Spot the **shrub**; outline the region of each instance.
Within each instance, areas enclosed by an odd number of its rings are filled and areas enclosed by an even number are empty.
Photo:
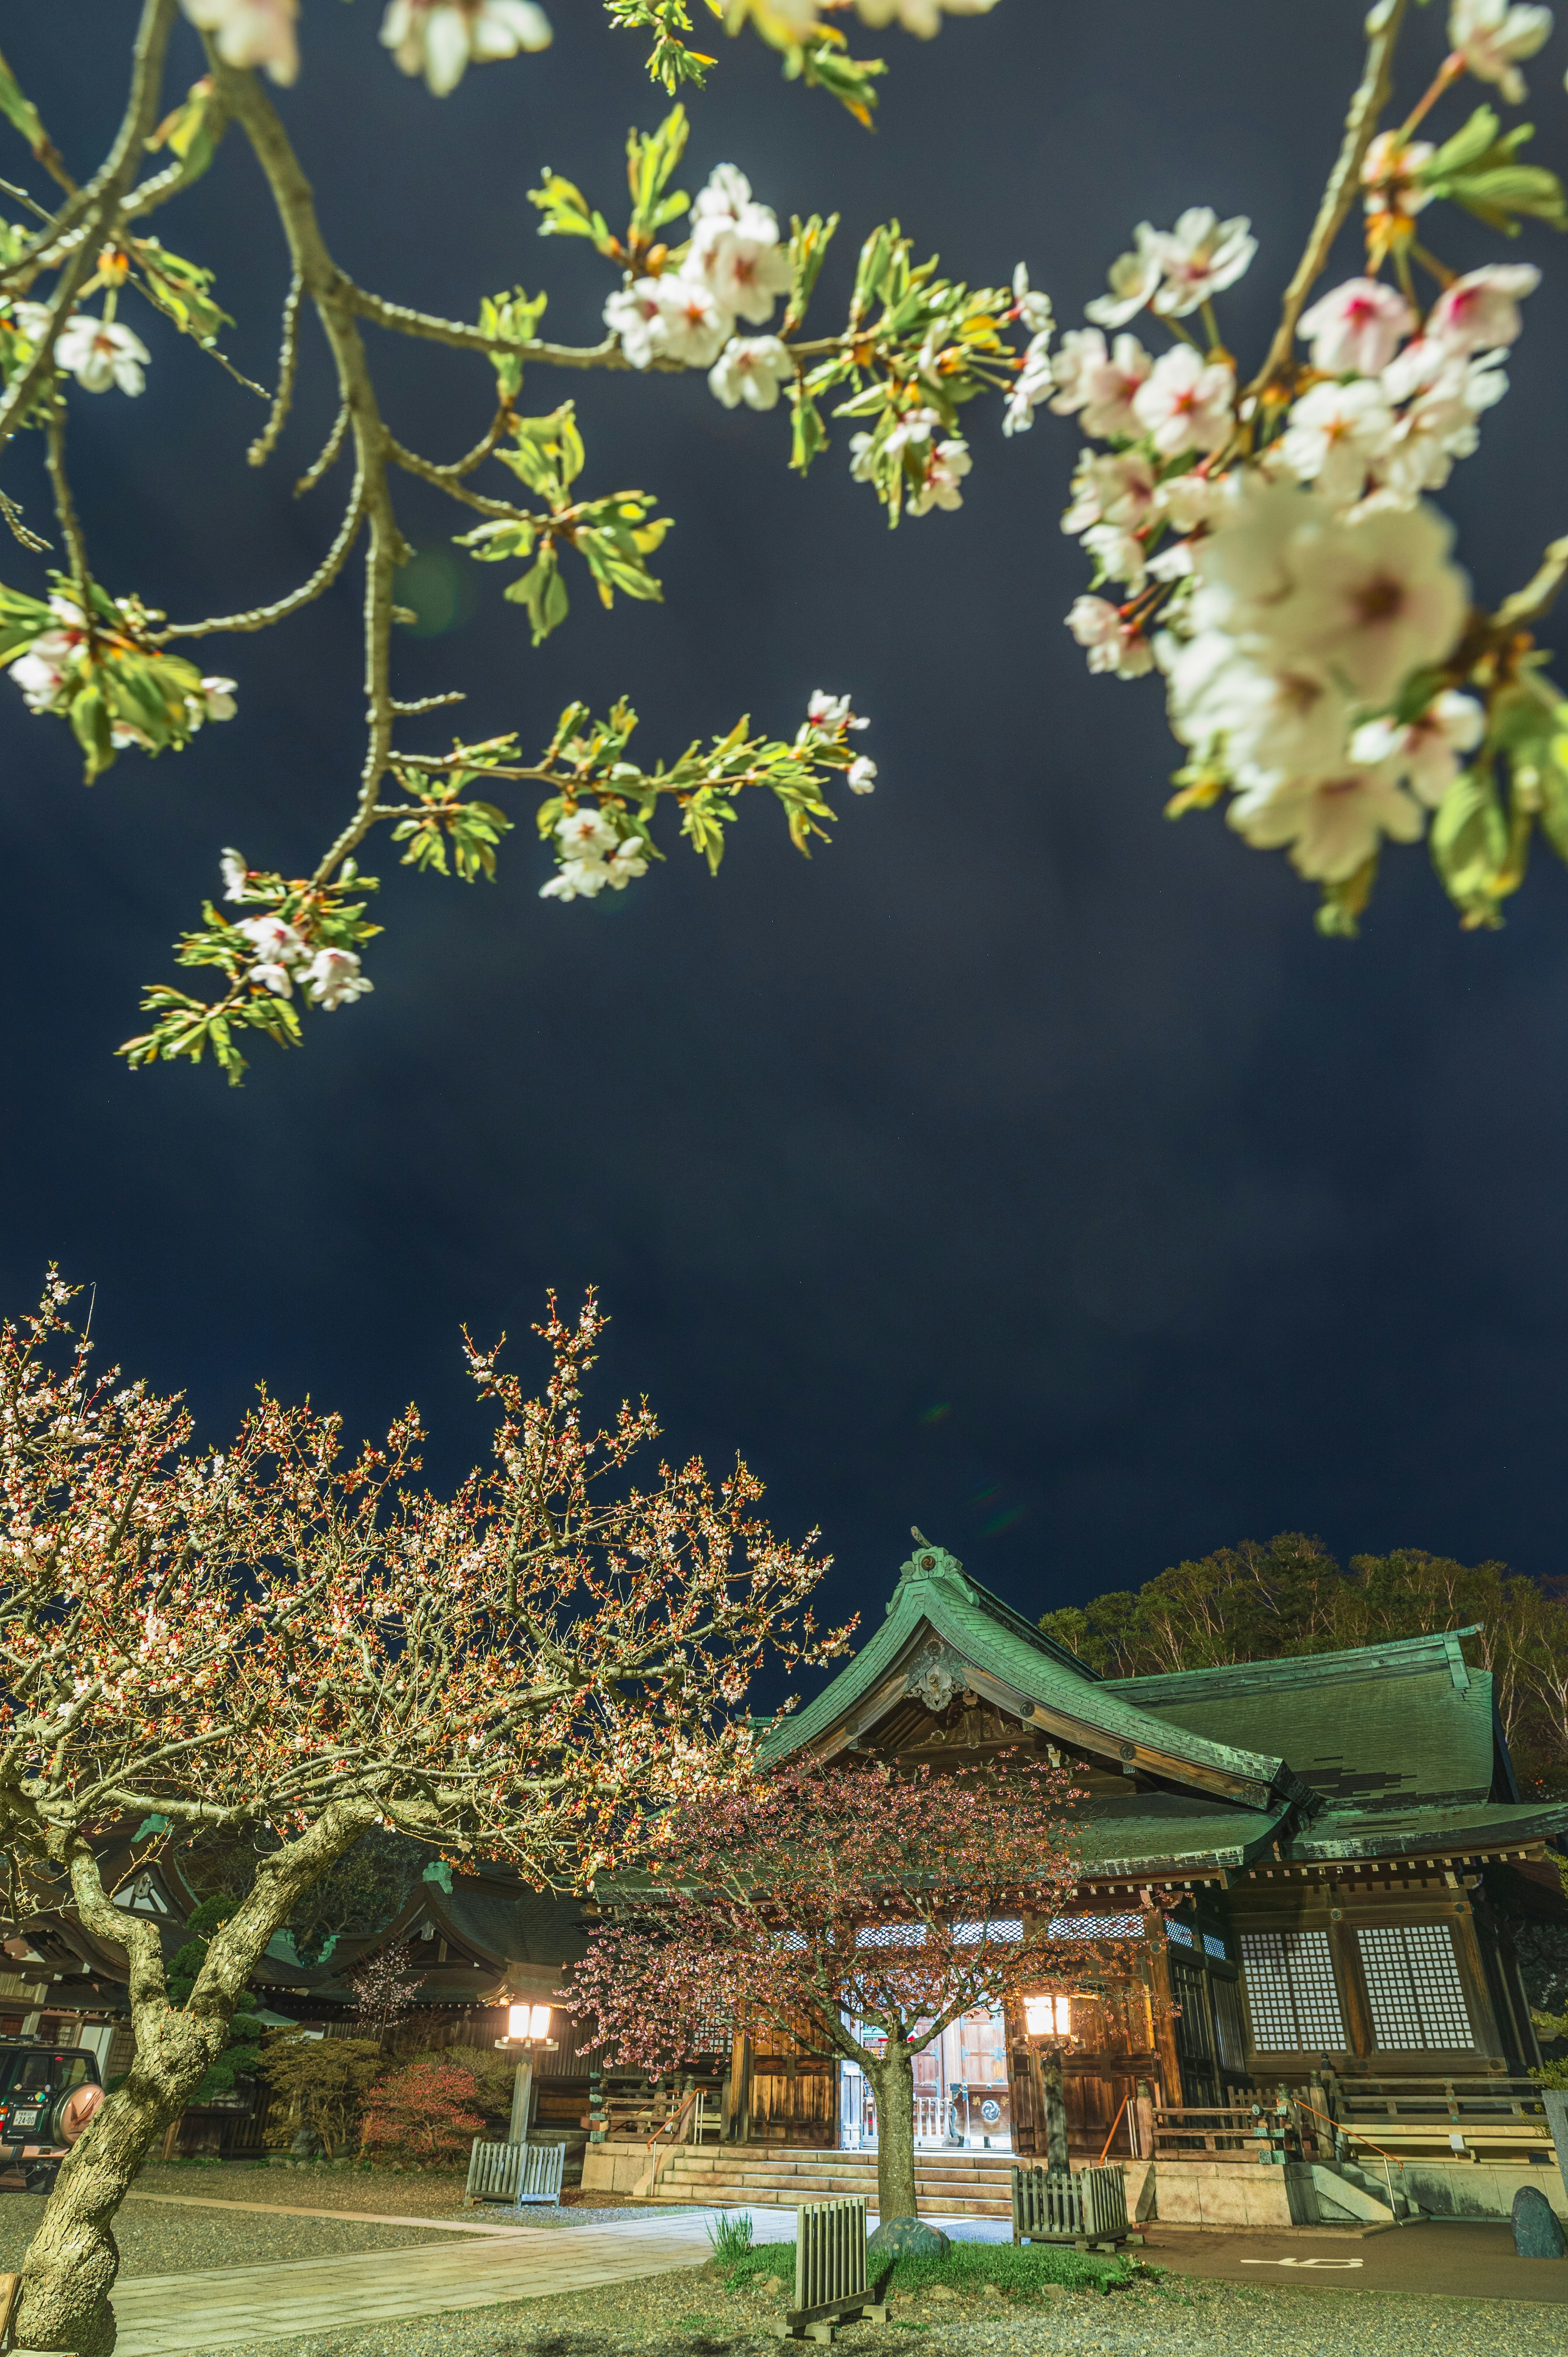
[[[330,2155],[349,2141],[361,2101],[384,2060],[378,2042],[355,2039],[308,2039],[286,2035],[266,2040],[259,2067],[274,2093],[287,2106],[284,2118],[269,2130],[269,2143],[287,2145],[298,2126],[307,2127]]]
[[[360,2126],[360,2150],[372,2157],[451,2162],[461,2158],[474,2137],[482,2135],[485,2123],[474,2107],[475,2083],[471,2071],[440,2061],[416,2061],[388,2074],[371,2091],[364,2105]]]

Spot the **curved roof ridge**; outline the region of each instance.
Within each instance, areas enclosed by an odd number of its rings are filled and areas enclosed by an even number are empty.
[[[1479,1633],[1479,1623],[1462,1628],[1428,1631],[1415,1637],[1376,1641],[1366,1645],[1329,1652],[1290,1654],[1211,1665],[1188,1671],[1158,1672],[1103,1680],[1105,1684],[1120,1693],[1137,1691],[1151,1697],[1166,1693],[1172,1698],[1200,1690],[1200,1683],[1221,1684],[1242,1676],[1252,1679],[1277,1674],[1300,1683],[1339,1675],[1359,1667],[1414,1671],[1444,1667],[1452,1663],[1455,1648],[1463,1638]]]

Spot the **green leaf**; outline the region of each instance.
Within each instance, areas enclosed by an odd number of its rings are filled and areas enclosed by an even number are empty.
[[[36,107],[25,95],[4,57],[0,55],[0,111],[24,138],[36,156],[50,145]]]
[[[534,342],[548,300],[547,294],[530,299],[520,286],[509,294],[481,299],[478,324],[482,333],[523,343]],[[522,384],[523,361],[521,354],[492,352],[490,356],[501,394],[509,401],[515,398]]]
[[[570,235],[589,237],[600,253],[609,254],[615,242],[603,215],[590,207],[576,186],[546,167],[542,187],[527,192],[527,200],[544,214],[537,232],[541,235]]]
[[[1462,128],[1436,149],[1413,177],[1428,188],[1448,178],[1452,174],[1470,168],[1490,150],[1501,129],[1498,116],[1489,105],[1478,105]]]
[[[136,239],[133,249],[141,269],[144,290],[156,307],[206,348],[214,344],[222,327],[235,322],[209,296],[214,273],[165,249],[156,238]]]
[[[676,191],[667,193],[668,184],[683,154],[689,135],[689,122],[684,107],[678,103],[651,135],[628,131],[627,145],[627,174],[632,202],[630,231],[633,242],[650,242],[658,229],[689,209],[689,199]]]
[[[689,81],[701,90],[715,59],[690,48],[682,37],[692,29],[686,0],[605,0],[612,22],[620,29],[653,31],[655,44],[647,62],[650,77],[661,82],[672,95],[682,81]]]
[[[839,224],[840,217],[836,212],[826,220],[814,213],[803,225],[798,216],[792,217],[789,257],[791,267],[790,293],[782,331],[787,336],[802,323],[830,244]]]
[[[1434,866],[1450,898],[1472,923],[1496,924],[1495,890],[1509,852],[1509,827],[1490,770],[1473,768],[1463,772],[1448,789],[1432,822],[1429,845]]]

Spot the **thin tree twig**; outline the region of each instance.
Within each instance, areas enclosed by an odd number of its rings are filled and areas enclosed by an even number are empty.
[[[592,347],[575,347],[490,336],[476,327],[446,319],[383,299],[345,279],[342,283],[344,298],[354,312],[390,330],[468,350],[513,354],[531,363],[581,369],[603,368],[618,371],[630,368],[618,339],[612,335]],[[682,371],[685,363],[660,355],[650,363],[654,370]]]
[[[339,410],[328,441],[313,464],[294,486],[294,494],[296,498],[316,486],[330,468],[339,453],[349,427],[349,407],[345,404]]]
[[[170,624],[156,634],[159,640],[226,632],[252,632],[266,629],[318,598],[335,582],[349,554],[362,522],[364,502],[361,479],[358,475],[349,503],[332,545],[314,573],[298,588],[274,603],[231,615],[209,618],[199,622]]]
[[[247,450],[247,462],[252,467],[261,468],[274,448],[291,407],[297,362],[297,317],[303,283],[296,269],[285,299],[276,391],[264,429]]]
[[[1340,150],[1327,183],[1307,245],[1283,297],[1281,319],[1264,362],[1247,391],[1254,399],[1292,363],[1297,323],[1307,297],[1356,199],[1361,168],[1382,112],[1391,95],[1393,58],[1410,0],[1379,0],[1367,20],[1369,45],[1362,80],[1351,101]]]

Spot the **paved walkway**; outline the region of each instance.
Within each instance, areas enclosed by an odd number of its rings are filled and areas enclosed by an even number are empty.
[[[117,2357],[186,2357],[186,2352],[217,2352],[257,2341],[360,2327],[397,2319],[502,2304],[701,2265],[710,2254],[705,2223],[715,2212],[690,2212],[542,2233],[528,2229],[469,2228],[467,2243],[456,2246],[428,2245],[343,2257],[124,2279],[114,2287],[113,2303],[118,2327]],[[758,2240],[793,2237],[793,2213],[754,2213]],[[437,2221],[392,2222],[428,2226]]]

